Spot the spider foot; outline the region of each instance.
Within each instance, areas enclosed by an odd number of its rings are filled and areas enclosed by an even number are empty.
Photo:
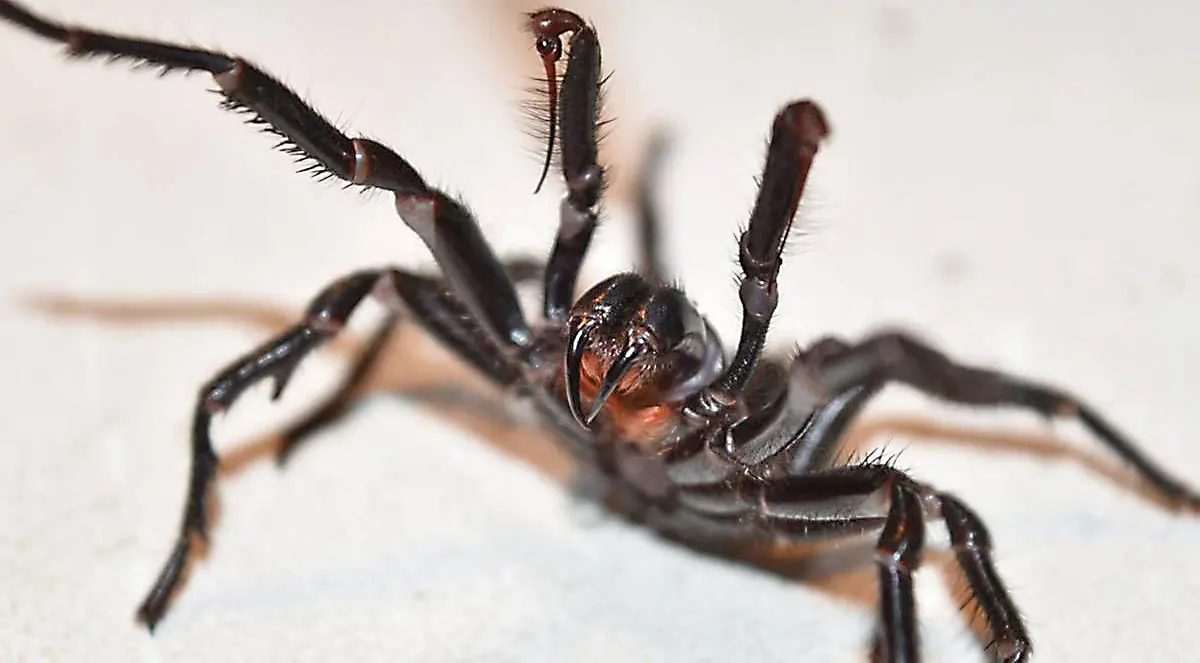
[[[998,663],[1028,663],[1032,658],[1032,645],[1027,637],[1006,637],[996,641],[987,648],[993,653]]]
[[[179,538],[154,585],[138,609],[136,616],[138,621],[152,634],[164,615],[169,602],[177,587],[188,560],[189,550],[189,542],[186,535]]]

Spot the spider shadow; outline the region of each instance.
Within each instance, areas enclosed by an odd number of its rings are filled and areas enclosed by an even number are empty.
[[[398,397],[428,407],[453,424],[570,489],[575,478],[570,456],[548,435],[517,420],[507,411],[497,391],[411,324],[402,324],[381,355],[381,360],[356,391],[355,404],[383,395]],[[878,445],[879,441],[898,437],[917,444],[935,444],[992,453],[1016,453],[1047,460],[1073,462],[1119,486],[1160,505],[1163,501],[1120,467],[1099,454],[1069,446],[1051,435],[985,430],[910,416],[886,416],[865,420],[852,427],[842,448],[859,456]],[[232,299],[148,300],[108,299],[45,295],[26,298],[26,307],[46,317],[68,320],[86,320],[119,326],[192,323],[233,324],[275,334],[295,324],[300,312],[259,302]],[[864,538],[834,543],[790,547],[786,550],[700,551],[719,554],[818,590],[836,599],[873,610],[878,601],[877,580],[873,565],[874,540]],[[257,437],[230,448],[221,455],[219,476],[229,478],[262,461],[280,462],[285,435],[277,433]],[[962,581],[950,553],[931,545],[925,563],[946,577]],[[349,360],[360,352],[364,342],[345,333],[327,343],[327,350]],[[963,620],[980,640],[987,640],[974,605],[969,599],[960,610]],[[219,500],[214,498],[210,524],[215,528],[220,518]],[[188,567],[207,554],[208,546],[199,546]],[[970,598],[959,581],[955,593]]]
[[[511,416],[495,389],[413,325],[402,322],[381,354],[381,359],[355,392],[355,404],[387,394],[431,408],[448,421],[555,480],[567,484],[572,476],[570,458],[547,434],[531,428]],[[260,330],[264,335],[281,333],[301,319],[301,311],[264,303],[233,299],[205,299],[183,300],[151,299],[139,300],[53,295],[35,295],[24,299],[25,308],[49,318],[93,321],[109,326],[133,326],[219,323]],[[236,444],[221,454],[219,476],[235,476],[256,462],[271,461],[284,465],[279,456],[283,437],[280,433],[270,433]],[[328,341],[322,350],[349,361],[361,352],[366,342],[346,332]],[[212,375],[197,376],[197,385]],[[213,366],[213,375],[221,367]]]

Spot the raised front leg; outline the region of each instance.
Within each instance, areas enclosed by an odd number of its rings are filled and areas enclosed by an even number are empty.
[[[600,45],[595,30],[576,14],[562,9],[545,9],[529,14],[529,28],[536,38],[536,48],[543,61],[548,88],[549,112],[549,140],[542,178],[549,168],[557,136],[562,173],[567,189],[560,208],[560,225],[545,274],[544,312],[547,320],[564,324],[575,298],[577,281],[582,263],[597,224],[597,208],[604,185],[604,169],[598,164],[598,134],[602,78]],[[557,77],[558,63],[563,53],[562,34],[573,33],[568,45],[567,68],[560,85]]]
[[[248,122],[280,137],[279,148],[296,158],[303,171],[323,179],[337,177],[351,186],[374,187],[394,192],[398,215],[423,239],[452,286],[488,332],[503,344],[523,348],[533,339],[515,292],[503,268],[484,239],[478,223],[463,204],[426,183],[412,165],[388,147],[366,138],[349,138],[305,102],[297,94],[248,61],[220,52],[191,48],[170,43],[107,34],[48,21],[7,0],[0,0],[0,17],[46,38],[65,44],[69,55],[77,58],[104,57],[155,66],[163,71],[203,71],[211,73],[223,97],[222,107],[246,114]]]
[[[651,137],[638,178],[636,193],[636,202],[638,230],[637,239],[638,271],[652,283],[666,284],[670,276],[662,252],[662,221],[657,191],[668,140],[664,133],[658,132]]]
[[[775,117],[759,192],[748,227],[742,234],[739,243],[739,260],[743,273],[739,293],[742,306],[742,327],[737,349],[724,374],[710,387],[700,391],[688,407],[693,410],[714,412],[730,404],[740,394],[761,356],[768,328],[778,301],[777,279],[785,243],[801,199],[810,169],[820,142],[828,135],[828,127],[822,111],[812,101],[798,101],[785,106]]]

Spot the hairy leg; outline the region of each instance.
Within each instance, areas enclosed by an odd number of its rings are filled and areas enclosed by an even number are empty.
[[[108,34],[49,21],[8,0],[0,0],[0,18],[66,46],[69,55],[78,58],[102,57],[157,67],[164,73],[175,71],[205,71],[212,75],[223,97],[222,107],[247,115],[247,121],[281,138],[277,147],[296,158],[302,170],[323,179],[338,178],[351,186],[372,187],[394,192],[396,211],[426,244],[457,295],[467,304],[486,332],[516,353],[532,342],[532,333],[520,307],[513,285],[482,234],[478,223],[463,203],[426,183],[414,167],[393,150],[371,139],[348,137],[293,92],[263,70],[244,59],[220,52],[186,47],[172,43]]]
[[[512,384],[520,378],[520,367],[502,351],[497,343],[474,321],[464,303],[451,292],[442,280],[389,269],[358,271],[335,282],[316,296],[308,308],[303,321],[228,366],[202,388],[195,408],[192,430],[192,467],[184,513],[176,543],[165,565],[138,612],[139,619],[152,629],[160,621],[177,586],[195,541],[207,539],[207,503],[218,461],[210,436],[211,418],[232,406],[245,390],[268,377],[274,381],[273,399],[280,397],[297,366],[306,356],[341,331],[354,310],[371,295],[378,297],[392,313],[403,312],[411,316],[438,340],[500,386]]]

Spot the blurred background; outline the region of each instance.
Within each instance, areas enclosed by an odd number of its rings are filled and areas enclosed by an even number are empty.
[[[214,544],[152,639],[131,618],[169,549],[180,513],[188,468],[187,430],[197,388],[219,368],[286,325],[334,277],[363,266],[432,264],[384,196],[364,198],[299,176],[266,139],[217,108],[209,78],[128,73],[127,67],[64,63],[54,46],[0,25],[0,367],[0,660],[97,660],[706,661],[863,661],[874,612],[873,572],[849,570],[805,583],[693,554],[573,501],[563,488],[564,464],[533,433],[397,398],[372,398],[345,423],[315,438],[282,474],[272,464],[270,432],[331,390],[355,343],[354,336],[309,360],[279,405],[255,388],[215,430],[225,464]],[[811,96],[825,106],[835,134],[817,164],[780,283],[782,301],[770,341],[780,348],[831,333],[853,338],[881,325],[910,327],[962,359],[1000,366],[1077,391],[1193,485],[1200,484],[1195,339],[1200,338],[1200,55],[1194,3],[1075,2],[650,3],[582,1],[570,6],[594,22],[603,42],[611,133],[603,152],[614,181],[583,282],[627,268],[632,258],[631,187],[653,131],[670,135],[659,195],[666,221],[666,251],[679,280],[731,343],[737,336],[735,237],[751,206],[772,114],[789,99]],[[348,130],[390,143],[432,182],[466,197],[499,253],[546,256],[557,224],[558,181],[535,197],[539,143],[524,134],[520,103],[540,67],[520,18],[533,3],[272,0],[29,0],[35,10],[81,25],[225,49],[262,64]],[[1026,413],[964,413],[895,388],[882,399],[858,437],[896,452],[917,477],[960,494],[985,517],[998,544],[998,565],[1027,617],[1041,661],[1195,660],[1200,520],[1169,514],[1144,497],[1073,424],[1048,428]],[[933,556],[918,589],[928,661],[983,660],[949,592],[956,580]],[[427,393],[466,377],[413,332],[401,335],[371,389]],[[368,307],[353,326],[362,330],[379,311]]]

